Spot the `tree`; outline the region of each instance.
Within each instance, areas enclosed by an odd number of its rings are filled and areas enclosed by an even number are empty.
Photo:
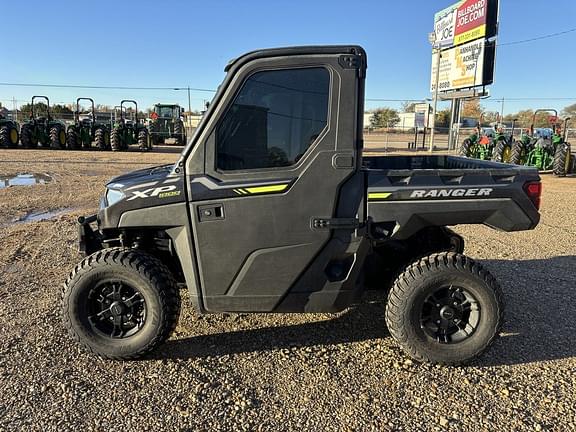
[[[415,112],[415,105],[417,105],[413,102],[405,101],[401,103],[402,108],[402,112],[407,113],[411,113]]]
[[[505,120],[510,122],[514,119],[517,119],[516,125],[520,128],[527,129],[530,127],[533,121],[535,111],[531,109],[526,110],[522,110],[516,113],[509,114],[504,117]],[[551,127],[550,118],[552,115],[552,113],[546,112],[539,112],[536,116],[534,123],[534,127],[538,128],[541,127]]]
[[[483,111],[482,106],[481,108],[479,99],[472,99],[463,102],[461,110],[461,117],[465,117],[470,118],[479,119]]]
[[[52,116],[56,118],[67,119],[73,119],[73,111],[68,107],[63,105],[57,104],[51,107],[51,112]]]
[[[390,108],[379,108],[374,111],[370,121],[373,128],[379,128],[392,127],[396,125],[400,120],[397,110]]]
[[[436,119],[435,128],[447,128],[449,127],[451,112],[449,109],[443,109],[445,110],[438,111],[436,115]]]
[[[561,114],[564,118],[569,117],[574,120],[576,120],[576,104],[572,104],[572,105],[567,106],[562,110]]]
[[[489,125],[496,123],[500,120],[499,117],[499,112],[485,111],[481,114],[483,114],[483,124],[491,124]]]
[[[48,108],[46,104],[42,102],[34,103],[34,113],[36,117],[47,116]],[[22,114],[22,118],[26,119],[30,118],[32,110],[32,104],[28,103],[20,107],[20,113]]]

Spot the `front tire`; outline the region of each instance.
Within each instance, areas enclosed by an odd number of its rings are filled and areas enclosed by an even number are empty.
[[[148,129],[144,128],[143,128],[138,132],[137,143],[138,141],[138,146],[140,151],[149,151],[151,148],[151,146],[149,138]]]
[[[471,152],[472,142],[470,139],[465,139],[462,143],[461,147],[460,148],[460,156],[469,157]]]
[[[26,148],[38,148],[38,140],[34,133],[31,126],[28,124],[24,124],[21,129],[21,135],[20,137],[22,145]]]
[[[121,151],[122,149],[121,130],[118,128],[114,128],[111,133],[110,136],[110,142],[111,150],[115,152],[117,151]]]
[[[76,129],[72,127],[68,130],[66,146],[68,150],[77,150],[79,146],[78,145],[78,133]]]
[[[99,251],[87,257],[74,268],[67,280],[62,291],[62,316],[64,324],[73,338],[89,351],[109,359],[133,359],[138,358],[154,349],[168,338],[177,325],[181,302],[178,287],[169,269],[155,257],[133,249],[119,248],[112,248]]]
[[[58,126],[54,126],[49,130],[50,147],[54,149],[61,149],[65,147],[66,143],[66,134],[63,128]]]
[[[98,128],[95,132],[95,140],[96,146],[99,150],[104,151],[109,149],[110,145],[110,136],[105,128]]]
[[[386,323],[392,336],[409,356],[418,361],[450,365],[469,363],[487,350],[497,336],[503,323],[503,295],[495,278],[479,264],[464,255],[448,252],[427,256],[407,267],[403,273],[398,277],[389,293],[386,311]]]

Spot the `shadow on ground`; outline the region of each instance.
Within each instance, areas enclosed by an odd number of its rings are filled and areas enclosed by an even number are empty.
[[[152,354],[156,358],[182,358],[216,356],[250,352],[262,352],[287,348],[316,347],[352,342],[378,339],[390,336],[385,325],[384,312],[384,302],[381,295],[369,293],[366,300],[360,306],[351,309],[331,319],[284,326],[264,327],[198,336],[177,340],[168,341],[160,350]]]
[[[549,259],[519,261],[501,260],[487,260],[483,262],[498,279],[504,290],[507,305],[504,335],[487,354],[478,361],[479,366],[513,365],[548,360],[555,360],[576,357],[576,256],[561,256]],[[320,346],[379,339],[389,336],[384,319],[384,294],[368,293],[362,304],[330,320],[318,321],[295,325],[268,327],[197,336],[167,342],[162,351],[155,354],[155,358],[181,358],[216,356],[297,347]]]

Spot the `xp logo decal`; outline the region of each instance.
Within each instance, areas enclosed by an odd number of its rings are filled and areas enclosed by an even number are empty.
[[[159,187],[147,189],[142,191],[133,191],[133,195],[126,200],[129,201],[139,198],[147,198],[154,197],[163,198],[179,196],[182,191],[176,190],[176,185],[167,185]]]

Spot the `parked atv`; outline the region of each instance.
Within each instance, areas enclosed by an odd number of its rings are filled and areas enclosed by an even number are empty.
[[[48,97],[44,96],[33,96],[31,104],[31,113],[30,120],[22,125],[20,133],[20,137],[22,145],[27,148],[37,148],[39,144],[42,147],[49,147],[55,149],[65,148],[66,143],[66,138],[65,125],[62,121],[54,120],[51,115],[49,101]],[[47,117],[37,117],[34,108],[35,99],[45,99],[47,106]]]
[[[138,109],[137,102],[130,100],[122,100],[120,106],[120,113],[119,117],[116,121],[110,137],[110,143],[112,151],[122,151],[127,150],[130,145],[134,144],[138,144],[140,151],[149,151],[151,148],[150,136],[146,127],[138,121]],[[135,118],[133,122],[126,120],[124,105],[126,103],[132,103],[135,107]]]
[[[18,123],[12,120],[4,118],[0,113],[0,147],[14,148],[18,145],[19,139],[19,127]]]
[[[556,110],[552,109],[535,110],[530,128],[530,134],[522,136],[520,140],[515,141],[512,151],[510,162],[514,164],[530,166],[535,167],[542,171],[547,171],[551,170],[556,176],[564,176],[569,173],[571,164],[570,159],[570,144],[566,142],[568,118],[564,120],[564,132],[561,126],[557,124],[558,119]],[[537,133],[534,126],[536,117],[539,112],[551,112],[555,114],[550,117],[552,125],[552,133],[548,135],[541,133]]]
[[[76,110],[74,114],[74,124],[68,127],[66,144],[68,149],[74,150],[79,149],[92,149],[92,142],[96,142],[96,147],[100,150],[110,150],[110,133],[109,128],[106,124],[96,122],[95,107],[93,99],[89,98],[78,98],[76,102]],[[91,102],[91,119],[80,119],[80,107],[79,102],[82,100],[87,100]]]
[[[184,125],[181,117],[184,110],[179,105],[159,104],[155,104],[154,109],[150,116],[150,121],[148,127],[150,137],[153,144],[164,143],[166,139],[174,139],[176,145],[183,145],[187,143]]]

